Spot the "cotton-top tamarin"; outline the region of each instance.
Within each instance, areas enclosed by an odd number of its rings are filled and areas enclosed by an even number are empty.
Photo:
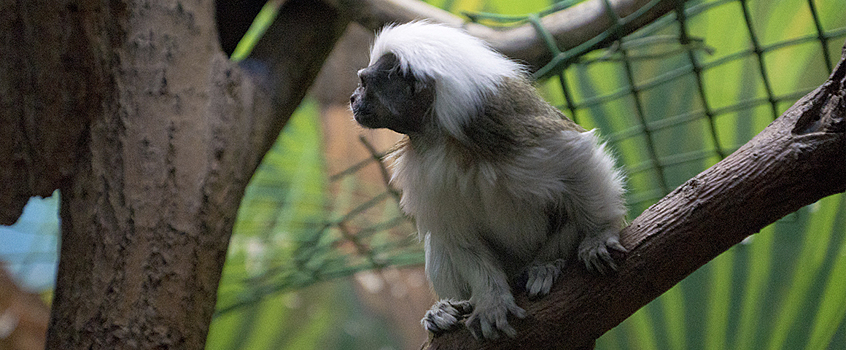
[[[425,245],[425,262],[428,279],[441,300],[427,312],[421,323],[434,333],[455,329],[463,321],[475,336],[494,339],[503,334],[513,337],[517,332],[508,324],[508,314],[522,319],[527,313],[515,303],[511,289],[525,289],[530,297],[546,295],[563,268],[578,259],[590,270],[602,273],[617,269],[609,250],[625,251],[617,239],[624,224],[623,177],[593,131],[586,131],[538,96],[525,69],[460,29],[420,21],[384,27],[378,34],[372,47],[369,66],[357,72],[361,83],[350,98],[355,120],[367,128],[387,128],[406,135],[393,152],[393,183],[402,190],[401,209],[415,218],[418,232]]]

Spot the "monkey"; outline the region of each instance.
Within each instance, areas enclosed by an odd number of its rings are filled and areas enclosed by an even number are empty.
[[[458,28],[424,21],[382,27],[371,46],[369,65],[358,72],[360,83],[349,99],[354,120],[365,128],[386,128],[404,135],[386,160],[392,162],[392,183],[402,191],[400,206],[405,213],[414,218],[419,237],[424,243],[426,275],[440,300],[429,309],[420,323],[435,335],[466,326],[476,338],[496,339],[503,335],[514,338],[516,334],[507,317],[525,318],[527,312],[516,304],[511,289],[525,291],[531,299],[549,294],[555,280],[576,260],[595,273],[610,273],[618,268],[611,251],[627,252],[619,241],[619,232],[625,225],[624,176],[594,130],[587,131],[544,100],[535,89],[527,68],[492,49],[488,44]]]

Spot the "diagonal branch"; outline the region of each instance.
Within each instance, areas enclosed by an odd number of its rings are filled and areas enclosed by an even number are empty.
[[[417,0],[322,0],[340,7],[352,20],[371,30],[376,30],[387,24],[406,22],[417,19],[425,19],[464,28],[471,34],[487,41],[494,48],[507,56],[525,62],[535,70],[550,61],[552,54],[543,39],[531,24],[527,23],[518,26],[496,29],[479,24],[468,23],[462,18]],[[606,0],[589,0],[564,10],[556,12],[540,19],[541,24],[552,36],[559,50],[568,50],[593,40],[604,32],[614,29],[615,23],[612,14],[607,13]],[[622,24],[618,30],[608,37],[593,43],[592,48],[602,47],[648,24],[665,14],[670,12],[685,0],[607,0],[616,16],[623,18],[637,13],[636,18]]]
[[[782,217],[824,197],[846,191],[846,47],[842,58],[827,82],[801,99],[762,132],[727,158],[688,181],[644,212],[621,233],[621,240],[630,251],[616,276],[594,277],[581,268],[567,271],[550,295],[536,302],[529,302],[524,295],[518,296],[518,303],[528,311],[529,318],[512,322],[518,333],[518,338],[483,343],[473,339],[467,330],[445,334],[432,340],[428,349],[495,349],[528,348],[534,349],[591,347],[594,340],[715,257],[743,239]]]

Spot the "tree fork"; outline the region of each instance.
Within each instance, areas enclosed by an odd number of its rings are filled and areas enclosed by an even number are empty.
[[[30,195],[48,196],[55,188],[61,189],[62,246],[47,344],[49,349],[203,349],[215,305],[218,283],[238,205],[250,177],[303,96],[349,20],[319,1],[288,0],[264,38],[256,47],[250,69],[236,65],[221,53],[216,30],[213,1],[156,3],[109,1],[0,2],[0,123],[0,201],[0,219],[4,224],[14,222]]]

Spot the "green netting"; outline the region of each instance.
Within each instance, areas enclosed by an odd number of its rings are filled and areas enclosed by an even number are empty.
[[[771,52],[816,42],[822,55],[825,72],[831,71],[836,57],[832,56],[831,40],[846,37],[846,28],[824,29],[814,1],[807,1],[807,10],[813,20],[813,33],[765,44],[758,39],[748,0],[725,0],[699,3],[690,1],[686,8],[681,1],[675,11],[632,34],[618,39],[612,46],[600,55],[588,54],[594,45],[620,32],[623,26],[657,5],[658,1],[652,1],[636,12],[623,18],[617,16],[607,0],[604,5],[614,24],[595,38],[570,50],[562,51],[556,46],[551,36],[541,24],[537,15],[521,17],[507,16],[471,16],[471,18],[504,21],[527,21],[533,25],[545,42],[553,56],[551,62],[534,73],[538,79],[542,79],[552,76],[559,82],[563,103],[558,107],[579,123],[582,114],[588,114],[595,118],[608,118],[597,113],[581,113],[587,110],[597,111],[620,100],[627,100],[627,114],[632,115],[635,122],[625,128],[609,127],[603,128],[606,139],[615,144],[621,144],[633,139],[639,139],[646,159],[635,162],[625,162],[627,171],[631,176],[646,172],[655,180],[652,188],[638,190],[630,199],[631,204],[652,202],[679,185],[679,181],[668,181],[666,174],[667,168],[693,162],[723,159],[741,144],[721,139],[717,119],[724,115],[752,110],[764,105],[768,106],[771,119],[777,118],[791,103],[812,90],[815,86],[779,94],[775,92],[765,56]],[[707,46],[703,38],[692,36],[689,21],[716,9],[737,5],[739,11],[735,15],[748,34],[748,47],[712,60],[702,59],[703,55],[711,55],[717,49]],[[753,57],[764,96],[749,96],[731,101],[729,105],[715,106],[709,97],[705,74],[746,59]],[[619,73],[624,83],[611,91],[575,97],[571,90],[570,71],[584,71],[601,62],[616,62],[620,65]],[[706,134],[711,139],[702,143],[712,147],[684,152],[660,153],[657,144],[661,131],[685,126],[705,120]],[[672,114],[646,111],[644,92],[683,80],[695,91],[685,91],[683,95],[696,100],[691,107]],[[675,61],[670,70],[640,81],[635,80],[636,64],[645,60]],[[649,52],[651,48],[669,42],[677,46],[662,53]],[[646,50],[645,54],[631,53]],[[710,84],[720,84],[712,79]],[[816,79],[821,82],[819,74]]]
[[[824,81],[834,64],[846,33],[842,3],[818,3],[801,0],[781,2],[736,0],[690,1],[634,33],[620,38],[620,29],[657,4],[654,0],[630,16],[620,17],[609,11],[615,25],[588,42],[568,50],[559,49],[538,19],[544,15],[567,8],[573,3],[561,3],[539,13],[526,16],[468,15],[473,21],[528,22],[538,31],[552,54],[552,60],[535,74],[542,94],[574,120],[588,128],[597,128],[616,153],[628,176],[628,199],[631,218],[690,178],[727,156],[754,136],[794,102]],[[310,196],[290,190],[272,196],[280,213],[318,196],[322,213],[310,212],[295,219],[306,223],[297,227],[279,225],[274,212],[252,224],[240,216],[233,242],[265,232],[273,232],[260,239],[273,240],[274,256],[265,258],[264,268],[246,274],[224,274],[218,308],[220,314],[260,302],[266,296],[366,270],[422,263],[422,251],[409,220],[398,211],[399,193],[388,184],[387,168],[379,161],[384,154],[362,141],[372,156],[349,168],[311,185],[318,191]],[[271,180],[288,189],[318,177],[289,171],[274,172]],[[367,167],[378,167],[384,181],[377,187],[360,183],[357,177]],[[666,346],[686,342],[684,327],[666,323],[676,328],[670,336],[647,338]],[[656,316],[633,316],[631,329],[649,330]],[[717,279],[722,288],[704,289],[722,297],[738,283],[726,277]],[[230,263],[235,271],[249,264],[249,254],[230,253]],[[686,300],[676,288],[667,297],[674,310],[684,310]],[[290,166],[293,170],[319,163],[320,159],[303,158],[303,163]],[[768,273],[775,267],[765,264],[743,274]],[[248,193],[241,212],[250,212],[255,204]],[[797,227],[811,220],[815,213],[791,220]],[[290,158],[298,142],[291,142],[281,152]],[[743,300],[744,310],[761,308],[760,303]],[[726,259],[715,271],[733,271]],[[641,348],[646,345],[621,337],[630,347]],[[723,314],[713,314],[709,319],[714,325],[723,320]],[[821,14],[821,8],[840,9],[839,14]],[[833,211],[838,223],[843,222],[842,207]],[[598,49],[597,44],[615,39],[610,48]],[[768,256],[756,248],[750,256]],[[753,282],[755,290],[773,292]],[[685,315],[671,315],[663,319],[684,319]],[[761,277],[749,281],[776,283]],[[823,334],[834,332],[829,328],[814,331]],[[249,243],[236,245],[247,252]],[[739,325],[749,327],[749,317]],[[725,336],[737,336],[729,328]],[[842,314],[830,316],[840,322]]]

